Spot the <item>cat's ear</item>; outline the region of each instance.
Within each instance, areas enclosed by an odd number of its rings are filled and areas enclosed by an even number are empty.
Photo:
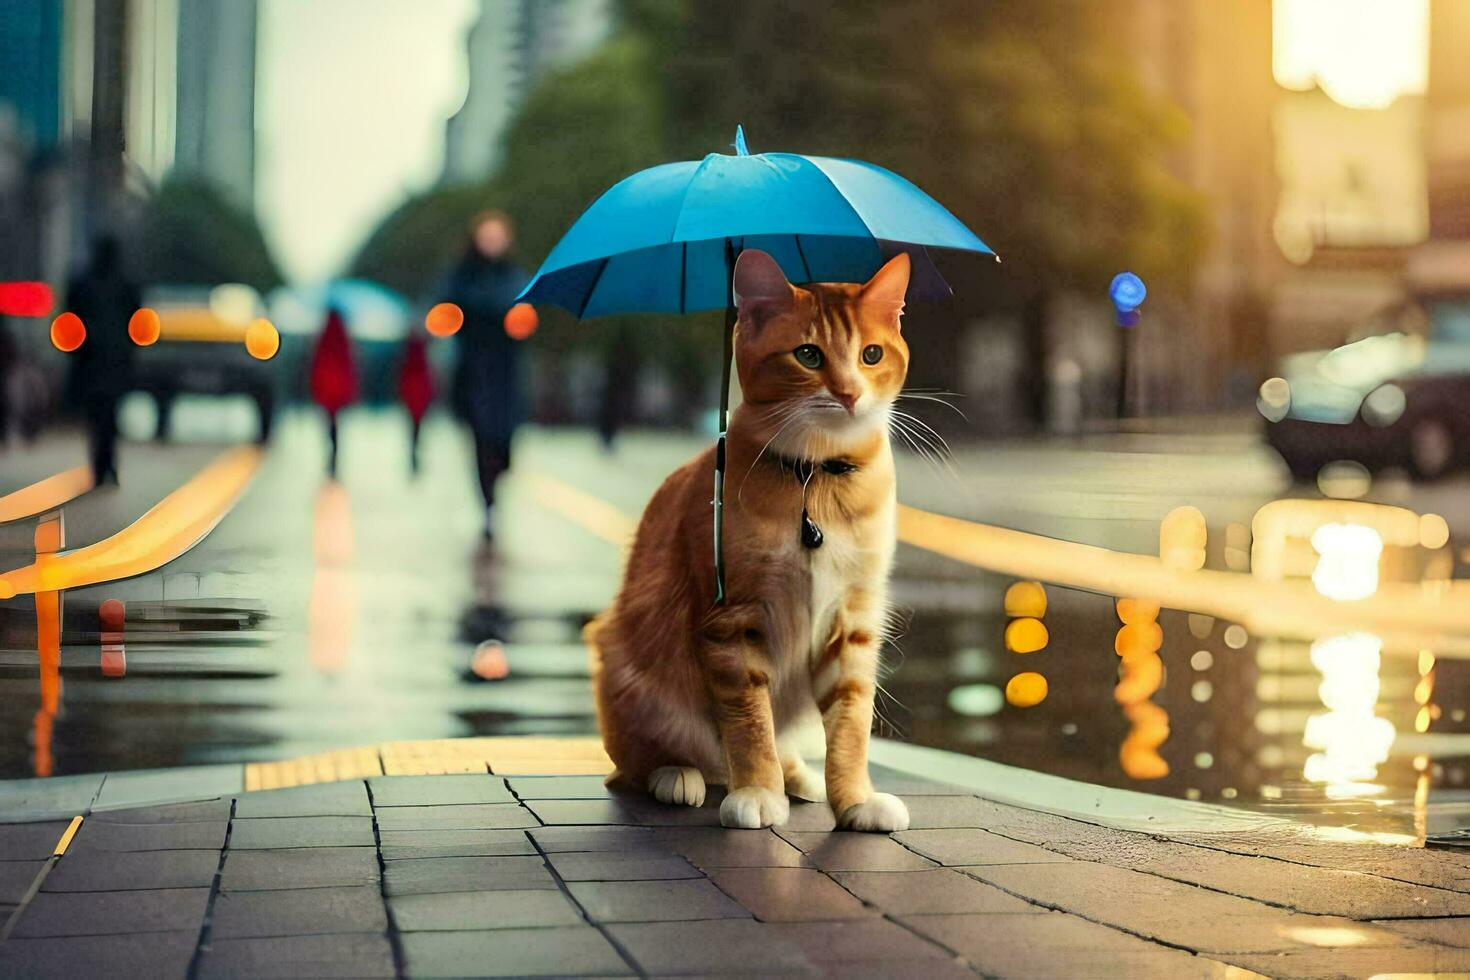
[[[911,274],[911,265],[910,256],[905,252],[899,252],[879,269],[863,287],[861,293],[863,302],[895,308],[901,314]]]
[[[756,249],[745,249],[740,254],[734,267],[733,289],[737,308],[743,318],[758,324],[771,314],[789,310],[794,304],[794,291],[777,262],[766,252]]]

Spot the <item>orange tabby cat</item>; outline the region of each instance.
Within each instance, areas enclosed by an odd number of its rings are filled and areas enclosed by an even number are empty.
[[[839,828],[887,832],[908,828],[908,810],[896,796],[873,792],[866,766],[877,670],[887,614],[887,584],[895,540],[895,476],[888,434],[890,409],[906,378],[908,351],[899,323],[910,270],[908,255],[896,255],[867,284],[790,285],[770,255],[747,249],[735,264],[736,362],[744,400],[728,426],[724,543],[727,600],[716,605],[712,553],[711,448],[672,474],[655,494],[641,519],[619,597],[588,629],[600,726],[607,751],[618,767],[608,782],[644,788],[662,802],[701,806],[707,782],[729,785],[720,813],[724,826],[754,828],[786,822],[788,797],[829,801]],[[826,733],[825,784],[802,762],[797,736],[819,717]]]

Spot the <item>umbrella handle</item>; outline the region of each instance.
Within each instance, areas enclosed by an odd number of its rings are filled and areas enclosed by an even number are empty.
[[[727,237],[725,244],[727,299],[722,350],[723,354],[719,410],[719,436],[717,444],[713,509],[714,556],[715,570],[715,604],[723,604],[726,598],[723,544],[723,518],[726,459],[726,436],[728,425],[728,407],[733,355],[733,333],[737,314],[733,289],[733,277],[736,253],[732,242]]]

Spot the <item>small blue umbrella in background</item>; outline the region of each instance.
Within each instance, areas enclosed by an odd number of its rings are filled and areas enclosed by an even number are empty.
[[[993,251],[951,213],[910,182],[883,168],[860,161],[780,153],[749,154],[742,129],[737,128],[734,155],[709,154],[702,160],[665,164],[636,173],[610,188],[583,213],[554,248],[518,300],[558,305],[580,318],[636,312],[688,312],[726,309],[714,506],[716,601],[725,596],[722,540],[725,442],[735,313],[732,278],[736,256],[747,247],[772,254],[791,282],[863,282],[899,251],[908,251],[913,261],[909,300],[942,299],[950,291],[928,257],[928,246],[994,255]]]

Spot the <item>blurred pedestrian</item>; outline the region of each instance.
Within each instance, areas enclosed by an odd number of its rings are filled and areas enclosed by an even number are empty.
[[[503,319],[529,278],[513,259],[514,230],[510,217],[501,211],[486,211],[477,216],[471,224],[471,237],[466,253],[450,275],[442,298],[461,308],[465,321],[456,335],[458,357],[454,377],[453,397],[456,410],[473,431],[479,482],[486,509],[485,538],[492,537],[496,483],[510,466],[513,434],[527,416],[520,343],[507,335]]]
[[[356,400],[358,393],[358,379],[355,358],[344,320],[340,312],[334,308],[330,310],[312,356],[310,371],[310,387],[313,400],[323,409],[327,416],[330,445],[327,474],[336,478],[338,457],[338,413]]]
[[[604,353],[604,379],[598,407],[597,428],[604,450],[612,453],[617,433],[632,420],[635,409],[640,367],[640,350],[633,330],[627,322],[619,320],[606,332],[607,340]]]
[[[134,345],[128,333],[128,321],[142,303],[140,288],[122,270],[119,241],[108,234],[95,240],[88,267],[68,284],[66,309],[78,316],[86,328],[86,340],[70,357],[71,389],[83,411],[89,430],[90,455],[95,483],[119,482],[116,469],[117,409],[120,399],[131,388]]]
[[[420,472],[419,445],[422,420],[435,395],[433,379],[427,353],[427,344],[423,336],[417,333],[411,333],[405,343],[398,376],[398,393],[410,420],[410,466],[412,474],[416,475]]]

